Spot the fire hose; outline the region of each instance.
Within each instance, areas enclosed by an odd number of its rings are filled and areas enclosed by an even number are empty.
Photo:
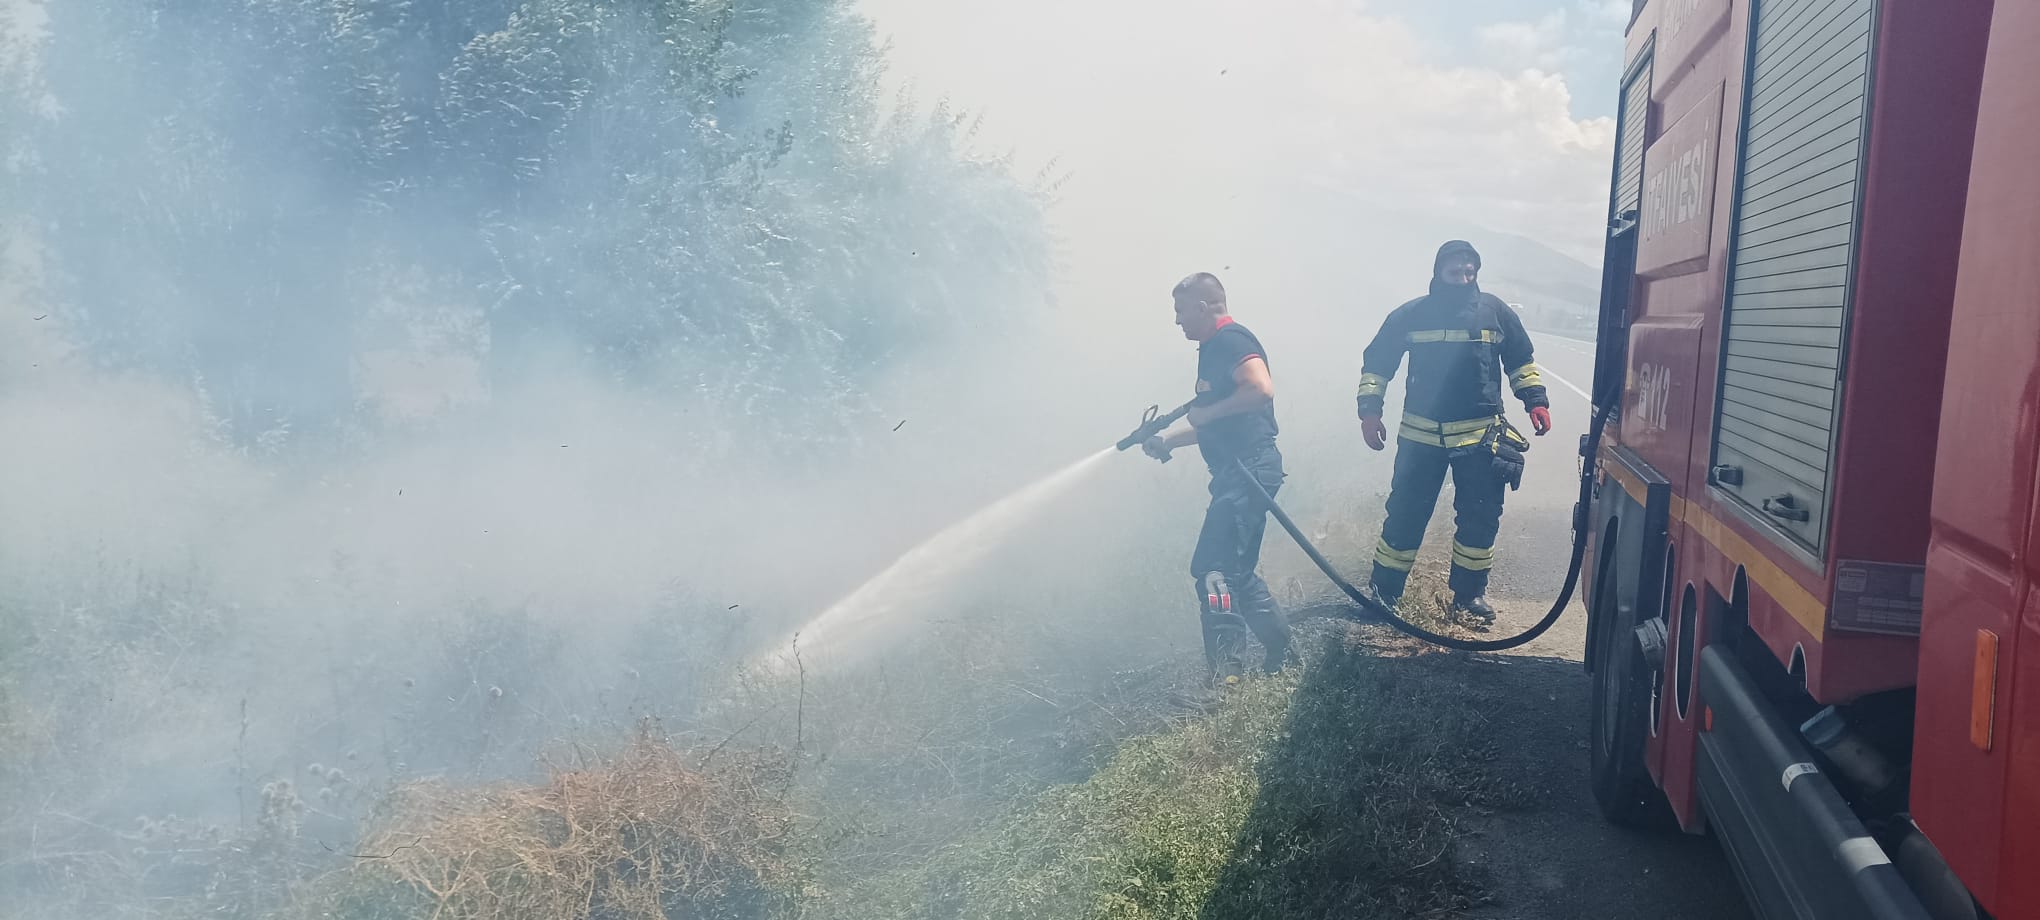
[[[1407,635],[1444,648],[1475,652],[1503,651],[1526,645],[1550,629],[1570,605],[1584,561],[1593,484],[1592,461],[1597,454],[1602,432],[1614,405],[1614,399],[1599,399],[1586,436],[1580,449],[1582,461],[1578,498],[1572,514],[1572,543],[1566,576],[1559,594],[1546,614],[1536,623],[1514,636],[1482,640],[1458,638],[1434,632],[1407,620],[1377,598],[1351,584],[1319,550],[1238,458],[1234,464],[1280,525],[1330,581],[1362,609]],[[1189,403],[1164,416],[1152,405],[1144,416],[1142,425],[1117,445],[1122,452],[1155,436],[1188,411]]]

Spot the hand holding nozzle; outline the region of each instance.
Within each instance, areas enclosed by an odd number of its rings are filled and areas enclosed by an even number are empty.
[[[1162,462],[1168,462],[1170,449],[1162,435],[1165,429],[1184,416],[1192,406],[1186,403],[1165,415],[1160,414],[1159,405],[1151,405],[1143,414],[1142,423],[1127,436],[1118,442],[1117,450],[1126,451],[1137,445],[1141,446],[1144,453]]]

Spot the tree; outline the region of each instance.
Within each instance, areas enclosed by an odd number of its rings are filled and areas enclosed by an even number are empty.
[[[633,386],[699,395],[733,411],[770,411],[787,433],[841,432],[857,412],[859,387],[883,363],[997,317],[1018,315],[1045,290],[1048,267],[1040,191],[1014,180],[1001,162],[970,151],[970,125],[947,111],[885,110],[878,83],[883,59],[868,26],[840,0],[786,0],[741,6],[729,0],[447,0],[137,0],[131,3],[54,4],[37,80],[57,108],[37,115],[18,85],[1,117],[21,133],[8,199],[53,254],[61,319],[101,360],[201,378],[242,437],[287,419],[314,429],[349,415],[354,358],[365,349],[439,325],[447,311],[472,313],[482,334],[466,344],[497,376],[518,374],[540,350],[595,355],[606,374]]]

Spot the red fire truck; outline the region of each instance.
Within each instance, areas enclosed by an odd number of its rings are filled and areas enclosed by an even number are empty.
[[[1612,187],[1594,393],[1609,419],[1590,455],[1588,590],[1592,784],[1603,813],[1620,824],[1670,823],[1720,840],[1762,917],[2040,919],[2040,252],[2040,1],[1990,0],[1638,0],[1628,32]]]

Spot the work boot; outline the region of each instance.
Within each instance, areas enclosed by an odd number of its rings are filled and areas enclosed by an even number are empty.
[[[1255,629],[1255,638],[1259,638],[1264,655],[1261,659],[1261,668],[1268,673],[1281,673],[1282,667],[1289,667],[1289,621],[1281,613],[1281,608],[1275,605],[1275,598],[1269,598],[1269,605],[1246,613],[1246,627]]]
[[[1240,600],[1245,601],[1243,613],[1247,625],[1264,648],[1264,673],[1273,674],[1281,672],[1289,662],[1291,655],[1291,643],[1289,623],[1279,604],[1261,580],[1255,577]]]
[[[1362,588],[1364,594],[1390,611],[1394,611],[1398,608],[1401,594],[1399,590],[1391,592],[1378,583],[1370,583]]]
[[[1390,568],[1376,562],[1371,573],[1369,586],[1372,590],[1375,598],[1391,609],[1395,608],[1406,588],[1409,572]]]
[[[1205,615],[1204,628],[1209,682],[1214,686],[1238,684],[1244,678],[1245,666],[1242,659],[1247,637],[1244,621],[1236,614],[1220,612]]]
[[[1473,629],[1484,632],[1495,623],[1495,610],[1483,594],[1467,599],[1454,599],[1454,613],[1463,619],[1471,622]]]

